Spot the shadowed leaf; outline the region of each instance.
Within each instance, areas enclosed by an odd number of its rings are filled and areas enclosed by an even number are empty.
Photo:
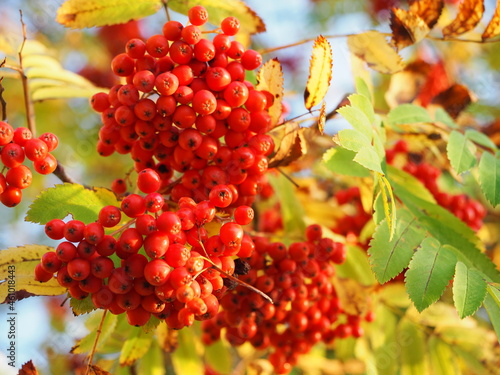
[[[280,166],[285,166],[296,160],[306,153],[306,141],[303,135],[305,128],[301,128],[297,123],[285,123],[285,124],[274,129],[271,135],[273,135],[281,140],[279,147],[274,155],[269,160],[269,168],[274,168]]]
[[[469,91],[465,86],[458,84],[453,84],[451,87],[443,91],[434,97],[430,103],[441,106],[445,109],[452,118],[456,119],[461,112],[472,102],[472,97]]]
[[[393,35],[391,40],[397,49],[402,49],[415,43],[417,43],[424,38],[428,34],[430,30],[425,21],[416,14],[412,12],[397,8],[394,8],[391,12],[391,20],[390,24]]]

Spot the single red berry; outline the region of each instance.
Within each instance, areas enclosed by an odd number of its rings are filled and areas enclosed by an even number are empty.
[[[11,125],[5,122],[1,121],[0,122],[0,146],[3,146],[8,144],[13,140],[14,136],[14,130]]]
[[[240,26],[240,24],[239,20],[235,17],[226,17],[221,23],[221,28],[224,34],[231,36],[235,35],[239,30]]]
[[[27,140],[31,139],[33,136],[31,131],[27,128],[23,127],[20,127],[15,129],[13,138],[13,142],[23,147]]]
[[[6,181],[9,185],[20,189],[24,189],[30,186],[32,181],[32,173],[30,169],[24,165],[20,165],[15,167],[8,170],[6,176]]]
[[[45,224],[45,232],[48,237],[55,240],[59,240],[63,238],[64,236],[64,229],[66,224],[63,220],[59,219],[53,219],[51,220]]]
[[[169,279],[171,272],[171,268],[165,260],[161,259],[153,259],[145,266],[144,271],[144,277],[151,285],[156,286],[160,286],[166,283]]]
[[[48,151],[51,152],[57,148],[59,142],[57,136],[52,133],[43,133],[43,134],[39,136],[39,139],[45,142],[48,148]]]
[[[189,22],[194,25],[198,26],[202,25],[208,21],[208,13],[206,9],[202,6],[201,5],[197,5],[189,9],[188,14]]]

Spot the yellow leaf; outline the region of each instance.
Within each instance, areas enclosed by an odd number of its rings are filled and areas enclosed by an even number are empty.
[[[336,277],[334,281],[335,290],[340,301],[342,309],[346,314],[353,315],[363,315],[368,309],[368,297],[373,288],[361,285],[360,283],[352,279]]]
[[[494,37],[500,35],[500,0],[497,3],[496,9],[492,19],[490,21],[482,35],[482,39],[483,41]]]
[[[133,19],[137,19],[151,15],[155,13],[162,7],[162,0],[66,0],[57,11],[56,21],[67,27],[74,28],[80,28],[109,25],[128,22]]]
[[[318,118],[318,127],[320,134],[324,134],[324,130],[326,119],[326,102],[323,101]]]
[[[366,62],[371,68],[382,73],[391,74],[403,69],[404,65],[402,62],[401,58],[393,48],[388,43],[384,35],[377,31],[368,31],[360,34],[349,36],[347,40],[350,51],[355,55]]]
[[[54,278],[48,282],[42,283],[34,280],[34,271],[35,267],[40,261],[43,254],[50,251],[54,251],[54,249],[48,246],[38,245],[27,245],[22,247],[10,248],[0,251],[0,283],[0,302],[5,300],[6,296],[16,291],[25,291],[37,295],[60,295],[66,293],[66,288],[61,287]]]
[[[381,191],[382,198],[383,202],[384,211],[390,234],[389,241],[391,241],[393,237],[395,231],[396,219],[396,208],[395,201],[392,188],[389,182],[385,176],[378,174]]]
[[[460,4],[458,13],[455,19],[447,26],[443,29],[443,33],[444,37],[453,37],[464,33],[473,29],[479,22],[482,16],[484,11],[484,7],[483,0],[463,0]]]
[[[411,12],[419,16],[427,25],[431,29],[437,22],[440,16],[443,9],[444,4],[444,0],[412,0],[409,8],[410,12]]]
[[[406,11],[395,7],[391,12],[391,24],[390,24],[393,35],[392,40],[397,49],[401,49],[418,42],[424,38],[428,34],[430,30],[424,20],[414,13],[410,11]]]
[[[270,134],[276,139],[280,139],[281,142],[276,152],[269,160],[269,168],[273,168],[288,165],[299,158],[307,152],[306,140],[303,133],[307,128],[302,128],[296,123],[288,122],[276,128]]]
[[[284,81],[282,69],[281,65],[277,58],[275,58],[266,62],[259,71],[257,77],[258,85],[257,83],[256,89],[261,90],[265,90],[269,92],[273,95],[274,99],[273,105],[269,107],[268,112],[271,117],[271,121],[272,127],[276,126],[282,114],[282,104],[284,89],[283,85]]]
[[[321,35],[314,41],[313,50],[310,62],[309,72],[309,76],[304,94],[305,106],[308,110],[321,102],[325,96],[328,90],[332,74],[333,59],[331,47],[328,41]]]

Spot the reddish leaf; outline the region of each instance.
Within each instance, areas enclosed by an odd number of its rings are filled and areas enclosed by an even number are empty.
[[[411,45],[420,41],[428,34],[430,30],[426,23],[416,14],[410,11],[406,11],[395,7],[391,12],[391,29],[393,33],[392,39],[393,43],[398,50]]]
[[[443,9],[444,4],[444,0],[412,0],[409,8],[410,12],[411,12],[419,16],[427,25],[431,29],[437,22],[440,16]]]
[[[39,374],[32,361],[33,360],[31,360],[22,365],[22,366],[18,373],[18,375],[37,375]]]
[[[484,11],[484,7],[483,0],[463,0],[460,4],[458,13],[456,17],[451,24],[450,24],[443,29],[443,35],[446,37],[453,37],[464,33],[473,29],[480,21]]]
[[[492,19],[490,21],[482,35],[482,39],[483,41],[497,36],[500,35],[500,0],[499,2],[498,0],[496,9]]]
[[[467,107],[472,101],[472,97],[469,91],[465,86],[458,84],[454,84],[449,88],[443,91],[433,98],[431,102],[433,104],[441,106],[446,110],[451,117],[457,118],[461,111]]]

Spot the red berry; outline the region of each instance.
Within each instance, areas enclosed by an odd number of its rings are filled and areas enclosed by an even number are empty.
[[[189,9],[188,14],[189,22],[194,25],[198,26],[202,25],[208,21],[208,13],[206,9],[202,6],[198,5]]]
[[[230,36],[235,35],[238,31],[240,27],[240,23],[238,19],[235,17],[226,17],[221,23],[221,28],[224,33],[225,34]]]

